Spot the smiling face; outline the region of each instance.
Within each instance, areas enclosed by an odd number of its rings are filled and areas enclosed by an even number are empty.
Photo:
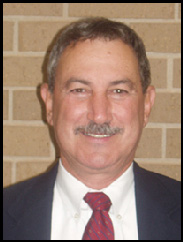
[[[151,86],[147,90],[146,95],[143,94],[141,85],[137,59],[130,46],[126,45],[120,40],[107,41],[100,39],[79,42],[74,46],[70,46],[65,49],[61,57],[56,71],[55,88],[53,95],[49,94],[49,91],[43,88],[42,93],[42,97],[47,95],[47,104],[48,122],[54,126],[56,139],[61,151],[62,163],[69,172],[78,174],[83,171],[98,172],[116,172],[116,175],[123,172],[127,169],[133,160],[142,130],[146,124],[154,99],[154,90]]]

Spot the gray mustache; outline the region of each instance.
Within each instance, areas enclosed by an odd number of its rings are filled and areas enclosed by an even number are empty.
[[[118,127],[110,127],[109,123],[106,122],[102,124],[98,124],[92,121],[91,120],[87,126],[82,126],[78,127],[75,129],[75,133],[76,135],[80,133],[84,134],[85,135],[93,134],[94,135],[114,135],[118,133],[122,133],[123,131],[123,129]]]

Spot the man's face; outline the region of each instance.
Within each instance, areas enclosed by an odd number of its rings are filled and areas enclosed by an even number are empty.
[[[92,40],[88,40],[78,43],[74,46],[67,47],[62,55],[56,70],[55,87],[53,95],[48,95],[50,100],[47,109],[49,116],[48,120],[50,124],[54,126],[56,139],[61,151],[61,156],[63,164],[68,170],[75,169],[86,169],[96,171],[104,171],[118,169],[119,172],[127,168],[133,160],[139,139],[143,128],[146,124],[153,101],[153,97],[154,89],[150,86],[146,95],[143,94],[141,85],[137,59],[131,48],[120,40],[107,41],[100,39]]]

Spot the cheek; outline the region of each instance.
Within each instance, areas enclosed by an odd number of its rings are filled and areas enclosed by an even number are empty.
[[[57,130],[63,130],[64,132],[69,129],[69,132],[73,131],[73,130],[76,126],[84,124],[84,115],[86,112],[86,108],[84,104],[85,103],[79,103],[73,100],[73,98],[69,97],[67,97],[62,100],[56,102],[54,108],[55,112],[54,113],[54,126],[58,127],[57,128]]]
[[[137,98],[133,100],[127,100],[122,104],[115,107],[115,118],[119,123],[123,125],[125,129],[133,129],[138,127],[140,128],[143,123],[143,108],[140,104]]]

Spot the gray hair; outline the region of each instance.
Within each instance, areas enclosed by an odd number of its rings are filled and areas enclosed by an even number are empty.
[[[148,86],[150,85],[151,81],[150,67],[149,62],[146,55],[146,50],[142,40],[141,39],[134,30],[129,27],[123,23],[109,20],[105,18],[99,17],[89,18],[82,19],[76,22],[74,22],[64,27],[60,32],[57,39],[55,44],[52,49],[49,57],[47,69],[48,79],[48,84],[50,92],[53,92],[55,84],[55,74],[58,63],[63,52],[67,46],[71,45],[75,45],[77,42],[82,41],[89,39],[93,40],[98,38],[102,38],[109,41],[117,39],[121,39],[124,43],[132,47],[133,50],[136,55],[138,60],[139,70],[141,81],[143,93],[145,93]]]

